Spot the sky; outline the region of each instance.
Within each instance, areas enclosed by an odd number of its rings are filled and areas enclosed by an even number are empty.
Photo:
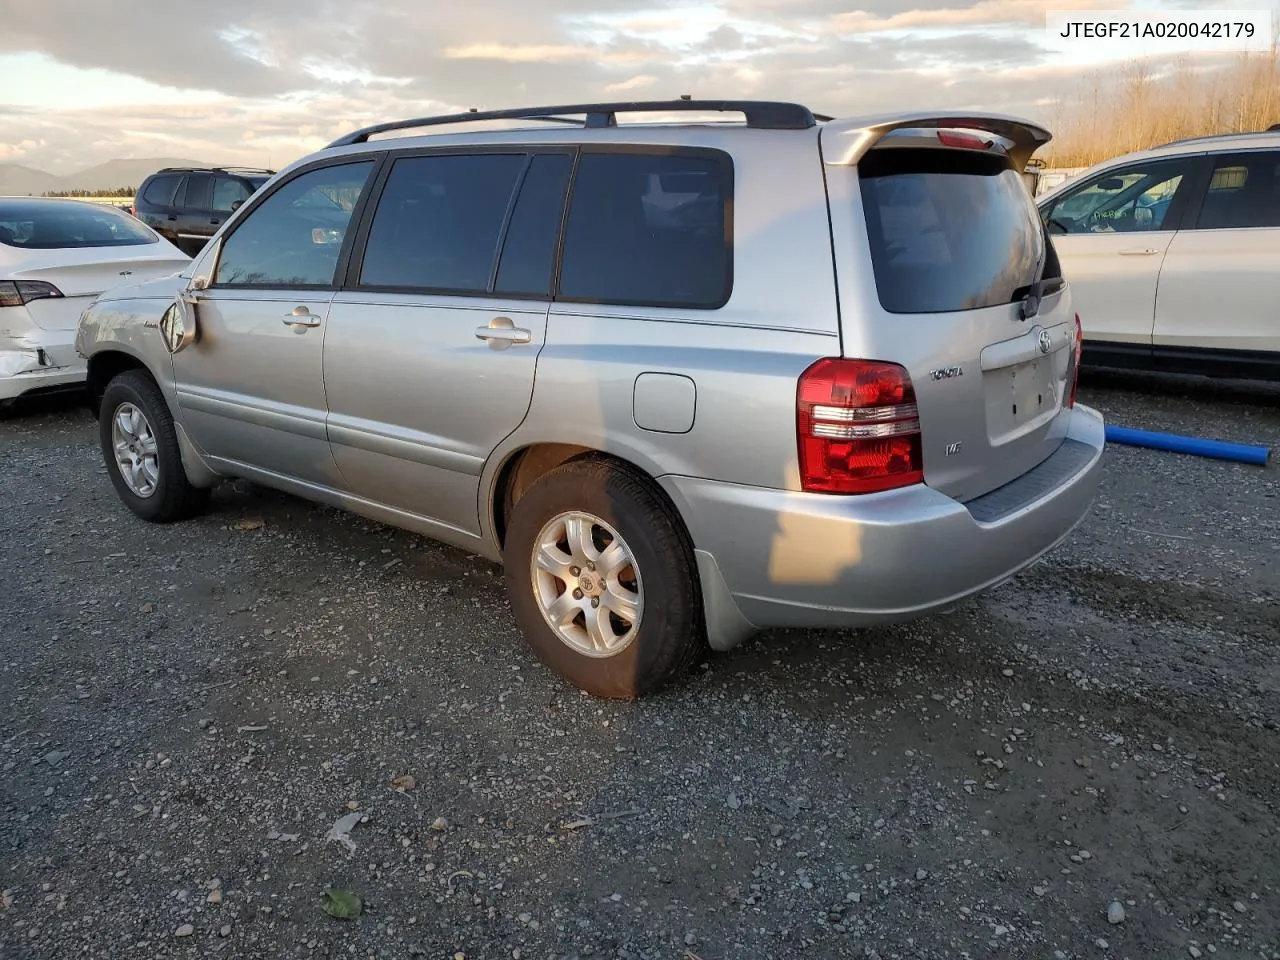
[[[0,118],[8,135],[0,144],[0,160],[64,174],[113,158],[168,157],[279,168],[351,129],[381,120],[454,111],[608,99],[741,98],[795,100],[825,114],[845,115],[927,107],[1002,110],[1049,123],[1080,77],[1141,55],[1163,63],[1184,52],[1169,43],[1049,43],[1046,10],[1263,11],[1280,14],[1280,0],[1104,0],[984,0],[961,6],[954,0],[294,0],[0,0]]]

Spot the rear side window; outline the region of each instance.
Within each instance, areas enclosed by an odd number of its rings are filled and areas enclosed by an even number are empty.
[[[528,158],[518,154],[412,156],[396,160],[387,180],[372,221],[359,278],[360,286],[468,292],[488,291],[511,198]]]
[[[890,313],[922,313],[970,310],[1012,303],[1021,298],[1035,279],[1046,241],[1037,210],[1021,178],[1004,156],[973,151],[898,148],[873,150],[859,163],[858,171],[877,291],[881,305]]]
[[[148,203],[158,206],[168,207],[173,205],[175,194],[181,179],[181,175],[160,175],[152,178],[147,185],[143,193],[143,199]]]
[[[54,249],[131,246],[155,243],[159,238],[131,216],[112,207],[69,202],[16,200],[9,202],[0,202],[0,244],[27,249]]]
[[[718,309],[728,300],[732,284],[731,228],[730,219],[733,173],[730,157],[717,151],[649,153],[583,152],[573,186],[564,240],[558,299],[592,303]]]
[[[1196,223],[1196,229],[1214,229],[1280,227],[1280,152],[1264,151],[1213,157],[1213,171]]]

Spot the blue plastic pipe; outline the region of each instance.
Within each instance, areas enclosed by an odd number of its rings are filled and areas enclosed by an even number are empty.
[[[1105,429],[1106,441],[1119,444],[1163,450],[1262,466],[1266,465],[1270,452],[1269,447],[1241,444],[1107,425]]]

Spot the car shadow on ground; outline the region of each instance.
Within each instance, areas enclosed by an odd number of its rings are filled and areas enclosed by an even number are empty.
[[[1280,382],[1222,379],[1200,376],[1094,367],[1081,370],[1080,385],[1091,389],[1134,393],[1150,397],[1167,397],[1170,402],[1201,401],[1236,405],[1244,404],[1262,407],[1280,408]]]

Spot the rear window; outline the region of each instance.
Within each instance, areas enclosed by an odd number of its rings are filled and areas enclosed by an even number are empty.
[[[126,213],[109,206],[49,201],[35,202],[0,203],[0,243],[24,249],[53,249],[126,246],[156,243],[158,238],[137,220]]]
[[[1035,205],[1021,177],[1002,155],[954,150],[893,148],[870,151],[858,168],[878,297],[884,309],[892,313],[925,313],[973,310],[1020,301],[1035,278],[1046,240]],[[1051,269],[1056,258],[1046,257]]]

